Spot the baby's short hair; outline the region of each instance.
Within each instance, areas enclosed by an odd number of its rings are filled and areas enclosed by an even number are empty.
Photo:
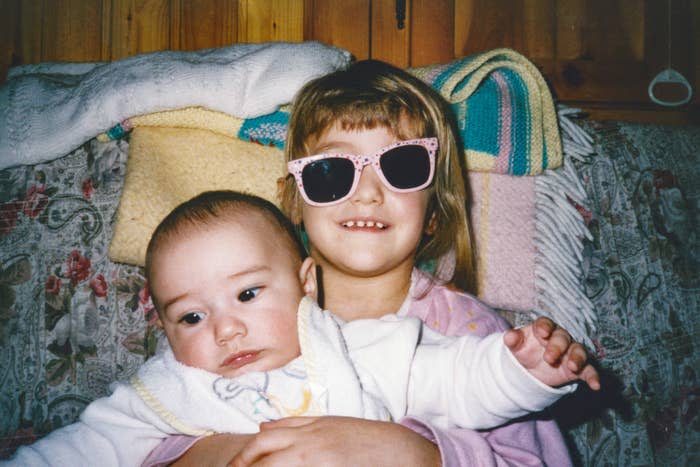
[[[301,261],[306,255],[305,249],[291,221],[272,203],[260,197],[240,192],[229,190],[217,190],[204,192],[177,206],[162,220],[153,232],[146,251],[145,273],[148,283],[152,279],[154,258],[159,249],[169,242],[196,229],[236,219],[248,212],[254,212],[262,215],[280,236],[280,242],[287,245],[290,255],[297,255]]]

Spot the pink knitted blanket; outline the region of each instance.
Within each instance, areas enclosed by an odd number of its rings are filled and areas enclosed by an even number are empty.
[[[485,172],[469,172],[469,179],[472,198],[471,217],[476,246],[478,275],[478,296],[493,307],[516,312],[516,324],[523,324],[536,315],[547,315],[564,327],[576,338],[592,346],[588,336],[595,323],[592,305],[585,293],[581,263],[584,237],[591,237],[582,217],[572,202],[583,205],[585,196],[570,162],[565,162],[564,167],[556,171],[547,171],[536,177],[516,177]]]

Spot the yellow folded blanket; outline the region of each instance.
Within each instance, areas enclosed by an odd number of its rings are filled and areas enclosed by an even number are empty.
[[[147,127],[137,127],[131,134],[127,171],[112,240],[110,244],[109,257],[114,261],[144,266],[146,248],[151,235],[156,226],[175,206],[205,190],[218,189],[232,189],[257,195],[276,203],[277,179],[286,173],[283,158],[280,150],[247,142],[210,131],[193,128]]]

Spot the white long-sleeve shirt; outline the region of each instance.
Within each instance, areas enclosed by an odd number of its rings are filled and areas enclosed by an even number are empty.
[[[518,363],[504,344],[502,332],[482,338],[472,336],[446,337],[429,329],[418,319],[388,315],[378,320],[356,320],[346,324],[305,297],[299,305],[298,322],[301,356],[278,370],[250,373],[231,379],[178,363],[169,349],[147,361],[129,383],[117,383],[111,396],[99,399],[89,405],[76,423],[55,431],[31,446],[21,447],[9,464],[14,465],[139,465],[162,440],[172,434],[200,435],[219,432],[255,433],[260,422],[289,416],[308,415],[341,415],[383,420],[397,420],[405,416],[417,417],[439,427],[490,428],[527,413],[541,410],[574,389],[575,385],[557,389],[545,385],[534,378]]]

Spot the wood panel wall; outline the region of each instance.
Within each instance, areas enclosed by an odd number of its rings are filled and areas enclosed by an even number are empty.
[[[700,0],[406,0],[405,27],[397,27],[396,0],[0,0],[0,81],[4,80],[9,66],[44,61],[110,61],[139,53],[165,49],[192,50],[244,42],[317,40],[348,49],[359,59],[373,57],[404,67],[446,62],[459,57],[499,47],[512,47],[530,58],[545,74],[559,100],[588,109],[597,116],[638,120],[690,122],[698,118],[700,103]],[[696,92],[691,105],[669,110],[650,103],[646,88],[652,77],[670,63],[690,80]]]

